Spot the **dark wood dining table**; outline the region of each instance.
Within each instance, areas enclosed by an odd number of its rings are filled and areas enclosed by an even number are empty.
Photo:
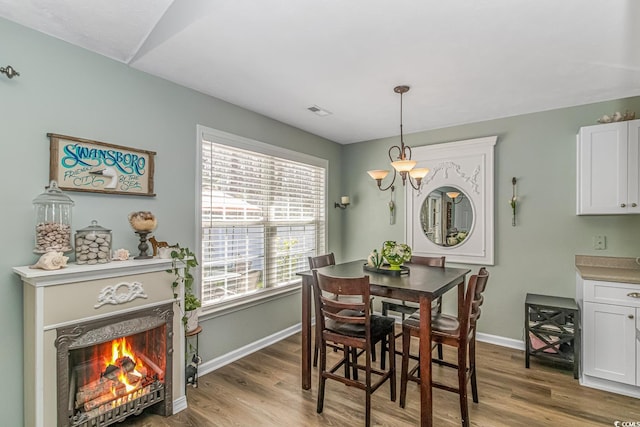
[[[364,270],[365,259],[319,268],[317,272],[334,277],[356,277],[369,276],[371,295],[419,303],[420,309],[420,388],[421,404],[420,425],[425,426],[433,426],[432,407],[431,364],[431,305],[433,301],[455,287],[458,289],[458,312],[461,311],[464,299],[465,279],[470,270],[465,268],[433,267],[409,263],[405,264],[409,269],[409,273],[397,276]],[[311,389],[311,300],[313,281],[312,271],[298,272],[302,279],[302,388],[306,390]]]

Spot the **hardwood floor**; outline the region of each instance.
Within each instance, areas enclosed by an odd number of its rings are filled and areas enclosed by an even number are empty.
[[[130,427],[239,426],[355,426],[363,424],[364,404],[364,392],[333,381],[327,381],[323,414],[316,414],[317,376],[314,369],[312,389],[307,391],[301,390],[300,367],[300,335],[298,334],[199,378],[199,388],[188,387],[188,409],[168,418],[150,414],[143,414],[117,425]],[[473,426],[499,427],[540,426],[613,426],[615,421],[640,421],[640,400],[580,386],[571,371],[545,365],[533,358],[530,369],[524,369],[524,352],[478,342],[478,386],[480,403],[474,404],[469,396],[470,419]],[[396,402],[389,401],[389,385],[382,386],[372,397],[372,426],[413,426],[419,423],[419,392],[416,384],[409,383],[406,409],[401,409]],[[460,426],[458,395],[441,390],[434,390],[434,426]],[[434,377],[441,379],[445,376],[455,381],[455,371],[435,366]],[[455,353],[444,353],[455,361]]]

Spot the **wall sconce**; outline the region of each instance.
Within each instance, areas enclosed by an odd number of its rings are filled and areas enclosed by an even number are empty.
[[[334,205],[334,209],[335,208],[347,209],[345,208],[350,204],[350,200],[349,196],[342,196],[341,199],[340,203],[336,202]]]
[[[516,177],[512,177],[512,197],[509,203],[512,209],[512,226],[516,226],[516,209],[517,205],[516,186],[517,181]]]
[[[5,67],[0,67],[0,73],[2,73],[6,75],[9,79],[11,79],[15,76],[20,76],[20,73],[15,70],[12,66],[9,65]]]

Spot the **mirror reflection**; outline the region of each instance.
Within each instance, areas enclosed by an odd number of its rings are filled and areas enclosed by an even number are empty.
[[[434,190],[427,196],[422,205],[420,212],[420,217],[422,229],[424,233],[431,242],[440,246],[450,247],[462,244],[468,236],[471,231],[473,223],[473,212],[469,197],[461,189],[451,186],[443,186]]]

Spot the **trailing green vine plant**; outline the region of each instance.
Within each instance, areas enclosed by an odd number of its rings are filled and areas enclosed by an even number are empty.
[[[194,277],[191,271],[199,265],[195,254],[188,248],[178,247],[171,252],[172,262],[172,267],[166,272],[174,275],[174,279],[171,285],[174,298],[180,307],[180,302],[178,298],[178,291],[180,283],[184,283],[184,312],[192,311],[202,306],[200,300],[193,291]],[[183,324],[187,322],[186,313],[183,316]]]

